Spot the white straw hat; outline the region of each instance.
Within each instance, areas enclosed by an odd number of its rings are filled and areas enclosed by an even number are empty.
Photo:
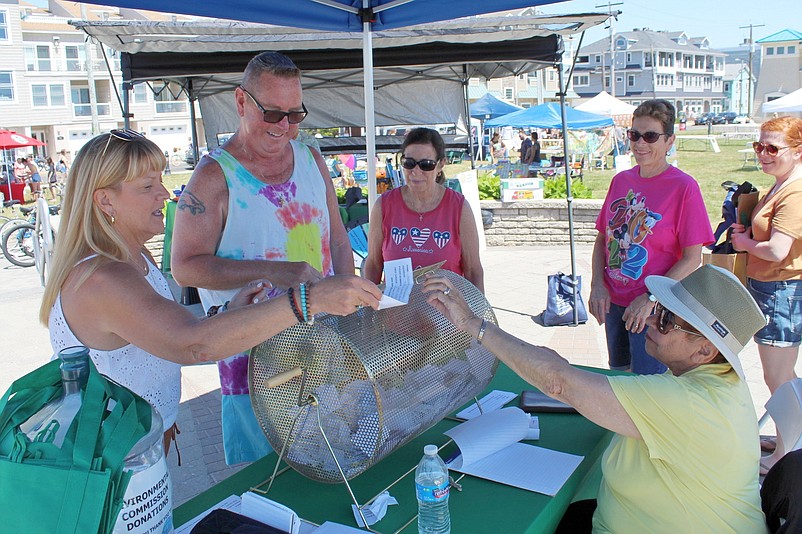
[[[711,265],[704,265],[680,281],[662,276],[650,276],[646,278],[646,286],[663,306],[686,321],[715,345],[741,378],[746,379],[739,359],[738,354],[755,333],[766,325],[766,319],[757,304],[737,277],[722,268]]]

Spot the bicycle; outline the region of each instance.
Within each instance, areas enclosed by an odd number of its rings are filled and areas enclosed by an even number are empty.
[[[14,199],[16,200],[3,200],[2,205],[2,210],[0,210],[0,236],[2,236],[11,225],[27,222],[17,211],[14,207],[21,205],[21,201]],[[0,193],[0,198],[2,198],[2,193]]]
[[[185,160],[184,155],[179,152],[174,151],[170,158],[170,167],[180,167],[186,164]]]
[[[39,274],[40,282],[43,287],[48,276],[55,238],[55,233],[51,225],[50,216],[58,214],[60,206],[48,206],[45,199],[39,198],[34,208],[20,208],[21,213],[29,215],[29,220],[24,222],[13,225],[2,235],[0,246],[5,257],[13,264],[23,267],[35,266]],[[37,212],[45,214],[37,217]]]

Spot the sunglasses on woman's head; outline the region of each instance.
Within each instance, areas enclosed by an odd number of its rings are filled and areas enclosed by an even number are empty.
[[[290,124],[297,124],[302,122],[309,113],[302,102],[302,111],[290,111],[286,112],[278,110],[273,110],[265,109],[255,98],[251,93],[247,91],[244,87],[240,86],[240,88],[253,102],[262,113],[264,122],[274,124],[281,122],[286,116]]]
[[[667,138],[670,134],[661,133],[649,131],[644,133],[638,132],[640,131],[629,129],[631,130],[627,130],[627,135],[630,141],[634,143],[643,138],[646,143],[652,144],[658,141],[660,137],[665,135]]]
[[[401,161],[402,166],[407,170],[411,170],[418,166],[419,166],[421,170],[426,172],[435,170],[437,165],[437,161],[429,159],[416,160],[412,158],[404,157]]]
[[[697,336],[704,337],[701,333],[685,329],[677,325],[674,313],[667,309],[659,302],[656,307],[657,321],[657,327],[659,332],[664,335],[674,330],[679,330],[686,333]]]
[[[101,157],[105,156],[105,154],[111,142],[112,138],[117,139],[123,141],[129,142],[139,138],[144,138],[145,136],[139,132],[129,129],[113,129],[109,131],[109,135],[108,139],[103,151]]]
[[[783,147],[779,147],[775,145],[756,141],[752,143],[753,150],[758,154],[761,154],[765,151],[767,155],[771,156],[775,156],[782,150],[789,148],[791,148],[787,146]]]

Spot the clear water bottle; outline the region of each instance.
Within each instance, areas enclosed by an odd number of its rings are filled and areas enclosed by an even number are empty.
[[[450,518],[448,506],[449,494],[449,479],[448,470],[441,458],[437,455],[438,449],[436,445],[425,445],[424,450],[424,455],[416,468],[415,477],[416,490],[418,503],[418,534],[450,534]]]
[[[152,422],[150,432],[138,441],[125,458],[124,469],[133,472],[124,496],[124,506],[114,526],[114,533],[136,534],[173,532],[172,513],[172,489],[163,449],[163,422],[157,411],[151,407]],[[61,448],[68,430],[79,411],[82,403],[82,391],[89,377],[89,350],[82,346],[64,348],[59,354],[63,390],[62,395],[52,401],[26,421],[20,424],[20,429],[30,441],[49,442]]]

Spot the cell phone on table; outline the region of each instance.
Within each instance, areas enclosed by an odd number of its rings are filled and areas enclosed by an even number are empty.
[[[519,400],[519,406],[525,413],[578,413],[575,408],[561,401],[554,399],[539,391],[535,390],[526,390],[521,393]]]

